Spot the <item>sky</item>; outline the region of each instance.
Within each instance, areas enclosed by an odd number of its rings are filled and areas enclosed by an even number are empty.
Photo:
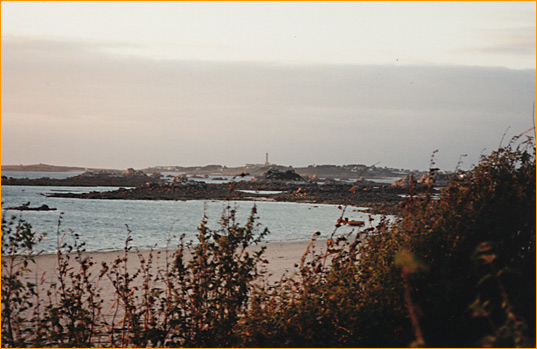
[[[238,166],[248,163],[263,163],[267,151],[271,163],[296,166],[327,164],[363,164],[411,169],[428,169],[433,151],[437,167],[453,171],[463,155],[463,167],[469,167],[512,137],[533,127],[532,111],[536,90],[535,2],[217,2],[30,2],[1,2],[1,164],[46,164],[119,169],[174,165],[189,166],[215,164]]]

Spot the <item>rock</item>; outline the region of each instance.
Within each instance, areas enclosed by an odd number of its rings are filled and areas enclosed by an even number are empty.
[[[412,173],[407,176],[403,177],[402,178],[398,180],[393,182],[391,185],[393,187],[407,188],[408,187],[411,185],[416,185],[417,183]]]
[[[133,168],[129,168],[125,171],[124,175],[127,176],[146,176],[144,172],[139,170],[134,170]]]
[[[435,186],[437,185],[436,180],[439,169],[437,168],[431,168],[428,173],[424,174],[419,180],[418,183],[421,184],[429,186]]]
[[[28,211],[51,211],[58,210],[55,208],[50,208],[48,205],[44,204],[39,207],[32,207],[28,206],[31,204],[28,202],[20,206],[14,207],[8,207],[7,210],[11,210]]]
[[[365,185],[357,187],[351,183],[341,182],[330,184],[323,184],[300,182],[288,180],[265,180],[239,181],[231,183],[207,183],[192,181],[160,184],[146,183],[127,190],[102,191],[87,193],[67,193],[59,192],[46,194],[47,197],[55,197],[89,199],[155,200],[253,200],[258,201],[265,200],[287,202],[305,202],[319,204],[340,204],[345,201],[347,205],[377,207],[387,210],[397,211],[398,203],[404,200],[399,194],[406,189],[388,187],[381,191],[362,191]],[[244,193],[245,190],[252,191],[260,191],[254,195]],[[280,193],[263,193],[263,191],[276,191]]]
[[[425,174],[418,180],[419,185],[420,184],[434,186],[436,185],[435,177],[429,173]]]
[[[273,168],[270,168],[268,171],[263,174],[263,179],[276,180],[296,181],[300,181],[304,182],[305,181],[303,177],[298,174],[293,170],[290,170],[283,172]]]

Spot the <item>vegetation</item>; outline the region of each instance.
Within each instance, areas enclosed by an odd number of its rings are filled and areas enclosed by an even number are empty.
[[[6,347],[83,346],[146,346],[199,347],[217,346],[276,347],[341,346],[364,347],[406,346],[453,347],[470,346],[535,347],[535,260],[535,149],[533,143],[515,140],[486,157],[470,172],[458,171],[437,198],[432,189],[424,194],[411,188],[400,217],[394,224],[383,221],[377,226],[344,235],[335,230],[325,247],[316,249],[313,240],[298,263],[298,275],[270,283],[263,273],[263,248],[249,253],[248,247],[259,243],[268,231],[259,232],[255,208],[244,227],[236,222],[234,211],[228,207],[217,230],[210,230],[205,218],[199,227],[196,243],[180,242],[176,249],[165,251],[165,268],[153,268],[153,260],[158,253],[152,251],[147,259],[140,255],[138,269],[127,269],[127,259],[132,257],[127,238],[124,255],[108,265],[97,266],[84,250],[76,235],[72,234],[73,244],[64,244],[65,236],[58,231],[58,281],[47,286],[37,274],[27,282],[35,257],[34,248],[40,237],[22,220],[2,220],[2,345]],[[104,296],[99,291],[103,282],[110,282],[115,290],[112,311],[103,308]]]

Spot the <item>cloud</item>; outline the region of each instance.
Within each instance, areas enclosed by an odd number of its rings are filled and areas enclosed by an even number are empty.
[[[233,165],[263,161],[265,151],[270,152],[272,161],[283,164],[304,165],[315,163],[381,163],[386,166],[426,168],[433,150],[439,149],[439,165],[452,170],[461,154],[473,154],[474,163],[483,148],[493,149],[509,125],[515,134],[532,126],[529,111],[535,95],[535,70],[518,70],[455,66],[325,65],[157,60],[117,54],[109,44],[2,37],[2,154],[4,163],[42,162],[100,167],[140,167],[177,164],[187,165],[214,163]]]
[[[535,25],[532,26],[516,27],[489,30],[482,32],[483,40],[489,42],[488,44],[466,50],[488,54],[517,55],[535,55],[536,39],[535,35],[536,29]]]

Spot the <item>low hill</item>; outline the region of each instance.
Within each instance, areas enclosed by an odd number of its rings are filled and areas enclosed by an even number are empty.
[[[66,166],[60,166],[44,164],[40,164],[22,165],[2,165],[1,168],[2,171],[22,171],[22,172],[26,171],[31,172],[29,171],[38,172],[69,172],[73,171],[102,170],[100,169],[96,169],[80,167]]]

